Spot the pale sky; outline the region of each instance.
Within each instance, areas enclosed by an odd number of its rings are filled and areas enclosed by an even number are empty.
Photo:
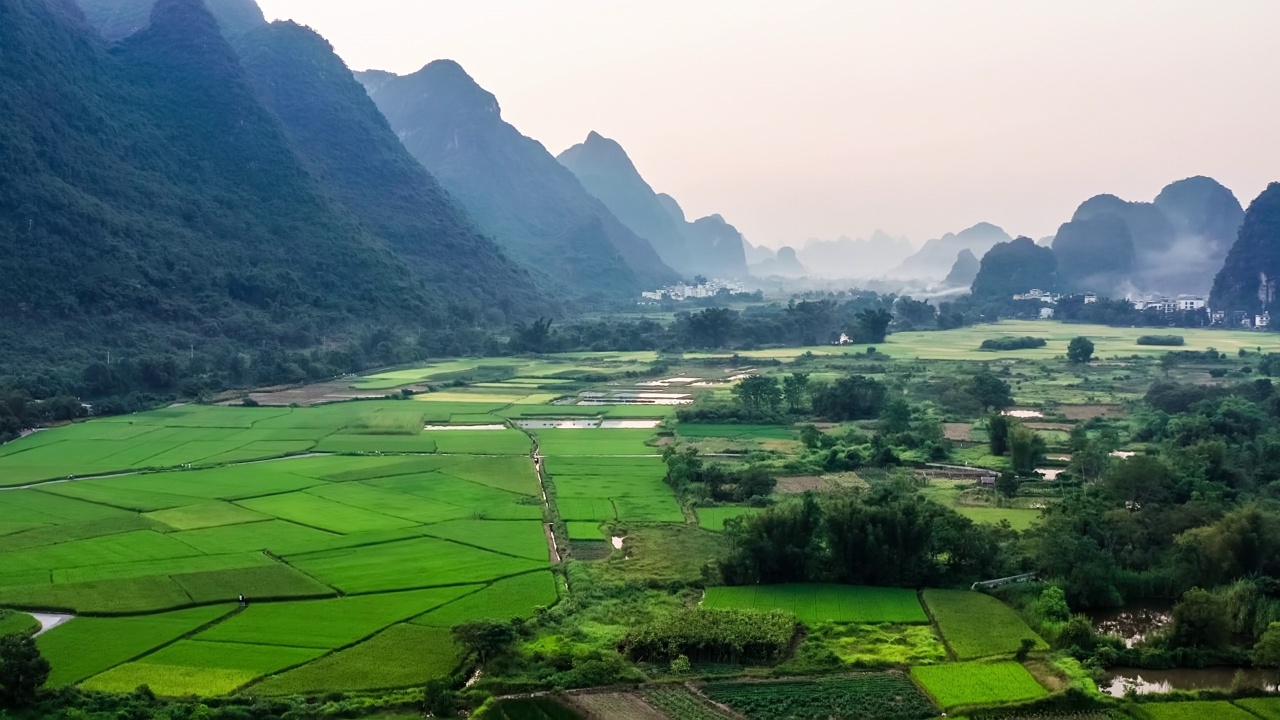
[[[407,74],[438,58],[453,58],[499,99],[506,120],[557,154],[595,130],[622,143],[650,185],[677,198],[691,217],[720,212],[755,244],[801,244],[807,237],[867,236],[877,227],[917,242],[985,220],[1033,238],[1052,234],[1082,200],[1105,191],[1132,200],[1151,200],[1164,184],[1190,175],[1211,175],[1232,189],[1245,206],[1280,174],[1280,94],[1273,74],[1280,65],[1280,3],[1276,0],[771,0],[258,0],[270,19],[291,19],[320,31],[353,69],[381,69]]]

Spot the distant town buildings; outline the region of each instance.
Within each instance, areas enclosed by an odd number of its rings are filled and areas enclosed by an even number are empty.
[[[713,279],[694,285],[682,283],[652,291],[642,292],[642,297],[647,300],[660,301],[667,299],[681,301],[692,298],[712,298],[723,292],[732,294],[745,292],[743,283],[717,279]]]
[[[1025,293],[1012,295],[1012,299],[1016,301],[1028,300],[1044,302],[1050,304],[1056,304],[1062,295],[1047,292],[1037,289],[1031,289]]]
[[[1168,314],[1181,311],[1202,311],[1207,310],[1207,300],[1201,296],[1187,295],[1180,295],[1174,298],[1161,295],[1147,294],[1135,297],[1131,296],[1126,298],[1137,310],[1142,311],[1152,309]]]

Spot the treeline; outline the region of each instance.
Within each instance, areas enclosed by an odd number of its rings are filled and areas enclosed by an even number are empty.
[[[732,549],[718,567],[723,582],[733,585],[814,582],[910,587],[946,587],[1009,574],[1016,569],[1015,557],[1008,551],[1015,534],[1005,528],[976,524],[947,507],[923,497],[911,489],[894,485],[877,487],[865,493],[819,498],[808,494],[801,502],[777,506],[757,515],[727,521],[726,532]]]

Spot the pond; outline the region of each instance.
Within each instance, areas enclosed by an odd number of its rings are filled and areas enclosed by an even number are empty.
[[[1132,647],[1146,638],[1148,634],[1166,628],[1171,621],[1172,604],[1168,602],[1150,601],[1121,608],[1097,611],[1090,615],[1094,628],[1098,633],[1114,635],[1122,639],[1127,647]]]
[[[1271,691],[1276,690],[1277,674],[1274,670],[1242,669],[1231,667],[1212,667],[1214,668],[1157,670],[1126,668],[1112,668],[1098,684],[1101,691],[1115,697],[1122,697],[1131,691],[1137,694],[1158,694],[1178,690],[1230,689],[1238,672],[1242,673],[1249,682]]]

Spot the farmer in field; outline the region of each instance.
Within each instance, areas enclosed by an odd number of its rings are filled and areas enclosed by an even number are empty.
[[[246,597],[241,593],[238,598],[241,608],[247,607],[247,601]]]

